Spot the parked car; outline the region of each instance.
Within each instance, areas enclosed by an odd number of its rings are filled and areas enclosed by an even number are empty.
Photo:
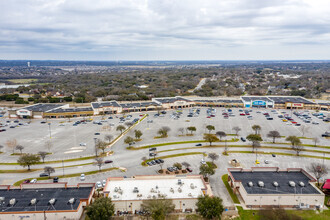
[[[96,188],[102,188],[102,185],[100,181],[97,181],[96,184]]]
[[[95,133],[93,134],[95,135],[99,135],[101,134],[97,132]]]
[[[330,137],[330,132],[325,132],[325,133],[320,136],[324,137]]]
[[[157,159],[161,162],[159,163],[164,163],[164,160],[162,159]]]
[[[149,153],[149,156],[152,157],[156,156],[156,153]]]
[[[147,165],[152,166],[153,164],[151,162],[147,162]]]
[[[113,163],[113,161],[111,160],[105,160],[104,163],[106,164]]]
[[[151,165],[156,165],[157,164],[154,160],[150,162],[153,164]]]
[[[82,181],[86,180],[85,179],[85,174],[81,174],[80,179]]]
[[[241,141],[246,142],[246,139],[243,137],[241,137]]]
[[[186,169],[188,172],[192,172],[193,170],[191,168],[187,167]]]
[[[86,143],[82,143],[84,142],[80,143],[80,146],[86,146]]]
[[[104,188],[106,184],[106,180],[102,180],[102,185]]]
[[[203,165],[206,165],[206,162],[203,158],[200,163]]]
[[[54,177],[53,179],[53,183],[58,183],[59,178],[58,177]]]
[[[29,182],[32,183],[36,183],[37,181],[37,179],[33,179]]]
[[[152,147],[154,148],[149,148],[149,151],[156,151],[158,149],[156,148]]]
[[[267,160],[263,161],[266,163],[264,164],[269,164],[269,161]]]
[[[276,157],[276,155],[274,154],[272,154],[272,157]]]
[[[26,183],[24,184],[29,183],[30,183],[30,180],[28,179],[26,180],[24,180],[23,183]]]
[[[194,145],[196,146],[202,146],[202,144],[200,143],[198,144]]]
[[[38,176],[43,177],[48,177],[50,175],[47,173],[42,173]]]

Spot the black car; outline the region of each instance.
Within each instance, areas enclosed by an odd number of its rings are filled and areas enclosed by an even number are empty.
[[[112,119],[114,118],[110,116],[109,118],[108,116],[108,119]]]
[[[271,117],[267,117],[267,120],[273,120],[273,118]]]
[[[111,160],[105,160],[104,163],[106,164],[110,163],[113,163],[113,161]]]
[[[161,163],[159,159],[157,159],[154,161],[158,164],[160,164]]]
[[[330,137],[330,132],[324,132],[326,133],[322,134],[322,137]]]
[[[243,137],[239,138],[242,140],[240,141],[246,142],[246,139]]]
[[[10,128],[15,128],[15,126],[10,126]]]
[[[58,177],[54,177],[53,179],[53,183],[58,183],[59,178]]]
[[[272,157],[276,157],[276,155],[274,154],[272,154]]]
[[[202,144],[200,143],[198,144],[194,145],[196,146],[202,146]]]
[[[44,124],[46,123],[46,121],[42,121],[39,123]]]
[[[162,159],[157,159],[161,162],[159,163],[164,163],[164,160]]]
[[[94,133],[94,135],[100,135],[100,133],[96,132],[98,133]]]
[[[151,165],[156,165],[157,164],[154,160],[150,162],[153,164]]]
[[[151,162],[147,162],[147,165],[152,166],[153,164]]]
[[[48,177],[50,175],[47,173],[42,173],[38,176],[43,177]]]
[[[149,153],[149,156],[152,157],[156,156],[156,153]]]
[[[187,167],[186,169],[188,172],[192,172],[193,170],[191,168]]]
[[[150,148],[149,151],[156,151],[156,148]]]

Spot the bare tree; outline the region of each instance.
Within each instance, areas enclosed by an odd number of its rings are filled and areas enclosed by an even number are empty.
[[[219,138],[221,142],[221,139],[224,137],[226,137],[226,133],[223,131],[217,131],[216,134]]]
[[[45,167],[44,168],[44,172],[48,174],[49,178],[50,178],[51,173],[54,173],[55,171],[55,169],[53,167],[47,166]]]
[[[299,129],[301,131],[302,135],[302,137],[304,137],[306,132],[310,131],[309,130],[309,127],[305,126],[306,125],[301,125]]]
[[[179,133],[180,131],[183,136],[184,134],[185,129],[182,127],[178,129]]]
[[[209,153],[208,157],[212,160],[212,162],[213,164],[215,160],[218,160],[219,156],[217,153]]]
[[[17,145],[17,140],[15,139],[11,139],[6,141],[6,146],[11,150],[12,150],[13,153],[15,153],[15,149]]]
[[[22,150],[25,148],[21,145],[17,145],[15,148],[15,149],[20,151],[21,155],[22,154]]]
[[[320,141],[318,137],[314,137],[316,138],[313,138],[314,143],[314,147],[317,147],[317,143],[319,143],[319,141]]]
[[[107,134],[109,135],[106,135],[104,139],[109,142],[107,143],[110,143],[113,139],[113,135]]]
[[[318,163],[312,163],[310,167],[309,168],[310,172],[312,172],[317,180],[318,186],[320,185],[319,180],[324,176],[327,174],[328,174],[328,169],[325,165]]]
[[[279,132],[275,130],[274,131],[270,131],[267,135],[267,137],[273,138],[273,143],[275,143],[275,139],[278,138],[282,137],[281,136]]]
[[[41,151],[38,153],[43,161],[44,164],[44,160],[47,154],[47,152]]]
[[[107,143],[98,139],[96,143],[96,145],[97,149],[98,149],[102,150],[103,154],[105,153],[105,149],[108,147]]]
[[[240,130],[241,132],[241,128],[237,126],[236,126],[232,128],[235,132],[235,133],[237,137]]]
[[[95,159],[95,163],[94,164],[99,167],[99,171],[101,171],[101,168],[104,163],[103,158],[102,157],[98,157],[96,158]]]

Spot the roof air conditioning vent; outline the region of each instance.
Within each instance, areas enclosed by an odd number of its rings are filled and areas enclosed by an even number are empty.
[[[258,181],[259,188],[260,187],[264,187],[264,182],[262,181]]]
[[[35,198],[31,199],[30,203],[31,205],[35,205],[37,201],[37,200],[38,199]]]
[[[304,182],[300,181],[299,184],[302,188],[303,187],[305,186]]]
[[[73,204],[75,202],[75,198],[70,198],[68,202],[71,204]]]
[[[253,182],[249,181],[251,182],[248,182],[248,186],[251,187],[253,186]]]
[[[13,206],[14,204],[15,206],[16,201],[15,197],[14,199],[13,197],[11,200],[10,198],[9,204]]]
[[[295,187],[295,182],[293,181],[289,181],[289,185],[292,187]]]
[[[279,186],[278,182],[274,181],[273,184],[273,186],[278,187]]]
[[[49,204],[53,205],[54,203],[55,205],[56,200],[57,199],[53,198],[49,200]]]

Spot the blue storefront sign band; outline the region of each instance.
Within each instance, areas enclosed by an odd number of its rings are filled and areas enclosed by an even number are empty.
[[[253,100],[252,105],[262,105],[262,106],[266,105],[266,102],[264,101],[254,101]]]

